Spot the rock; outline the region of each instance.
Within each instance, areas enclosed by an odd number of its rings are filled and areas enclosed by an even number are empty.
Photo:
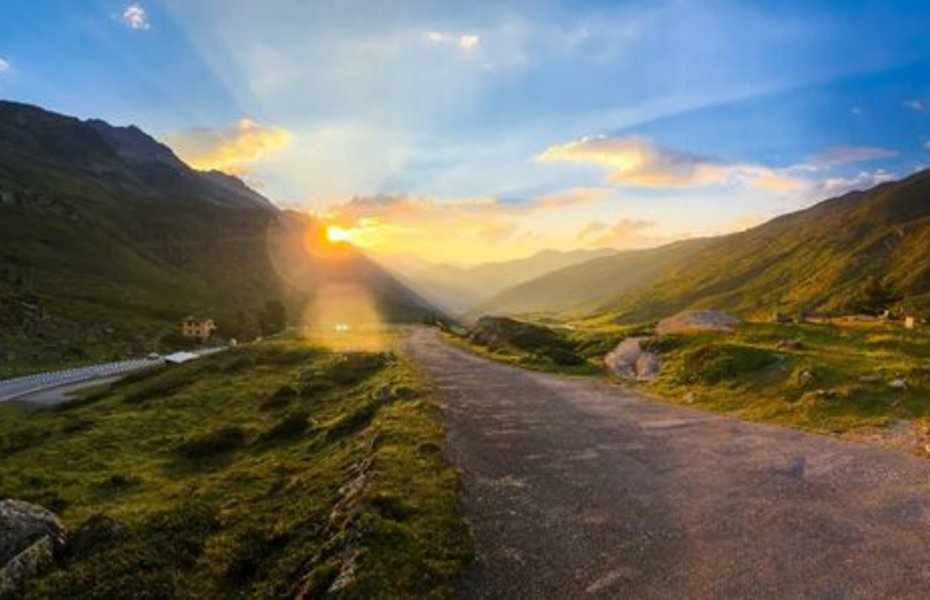
[[[785,338],[787,339],[782,339],[777,342],[776,347],[781,348],[799,349],[803,347],[803,343],[797,339],[789,339]]]
[[[804,370],[799,373],[798,378],[798,382],[803,386],[807,385],[814,382],[816,378],[813,373],[809,370]]]
[[[48,536],[56,549],[62,548],[67,540],[64,526],[55,514],[38,505],[17,500],[9,499],[0,501],[0,564],[5,564],[18,554],[42,538]]]
[[[895,379],[890,382],[889,385],[892,389],[901,390],[907,390],[908,386],[907,382],[903,379]]]
[[[655,378],[660,370],[660,364],[657,356],[653,353],[645,351],[641,348],[640,342],[648,338],[640,337],[630,337],[623,340],[609,353],[604,358],[605,365],[610,373],[622,379],[641,381],[648,381]]]
[[[63,549],[67,541],[66,530],[57,516],[40,506],[17,500],[8,499],[0,502],[0,573],[0,598],[16,595],[27,580],[52,564]]]
[[[741,322],[738,318],[723,312],[715,310],[687,310],[659,322],[656,328],[657,333],[662,335],[674,333],[684,333],[698,331],[729,331]]]

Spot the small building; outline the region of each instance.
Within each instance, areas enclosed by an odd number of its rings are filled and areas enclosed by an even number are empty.
[[[183,336],[196,339],[202,343],[208,341],[217,329],[212,319],[189,316],[182,321],[181,331]]]
[[[906,316],[904,320],[904,327],[910,330],[915,329],[917,324],[917,319],[912,316]]]

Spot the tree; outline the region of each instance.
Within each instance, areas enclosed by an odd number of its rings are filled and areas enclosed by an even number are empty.
[[[259,327],[263,335],[269,335],[283,331],[286,326],[286,311],[284,305],[277,299],[266,302],[264,309],[259,314]]]

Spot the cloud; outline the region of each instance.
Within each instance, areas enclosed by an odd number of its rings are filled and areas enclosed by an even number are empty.
[[[894,157],[898,155],[897,151],[880,147],[858,146],[837,146],[807,158],[806,164],[814,168],[843,166],[852,163],[863,162]]]
[[[923,112],[927,110],[927,105],[922,101],[918,99],[912,99],[914,100],[909,100],[902,103],[902,106],[906,108],[915,112]]]
[[[446,44],[455,45],[464,50],[471,50],[479,46],[481,40],[479,35],[470,33],[458,35],[452,34],[445,32],[431,31],[426,33],[426,39],[431,42],[439,44]]]
[[[8,61],[0,57],[0,73],[6,72],[10,69],[10,65]]]
[[[124,10],[121,17],[123,23],[132,30],[146,30],[150,29],[150,25],[147,12],[140,4],[136,3],[127,6]]]
[[[577,187],[566,190],[557,192],[543,196],[537,199],[536,203],[542,207],[549,208],[557,208],[562,207],[594,204],[602,200],[611,193],[611,189],[592,187]]]
[[[649,220],[639,219],[622,218],[610,225],[601,221],[593,221],[589,223],[578,232],[577,239],[584,244],[591,247],[630,247],[647,245],[661,241],[661,238],[646,235],[644,232],[657,227],[657,223]]]
[[[294,137],[287,129],[262,125],[248,119],[242,119],[230,126],[223,128],[198,128],[166,136],[165,142],[173,148],[184,161],[194,168],[202,170],[218,170],[237,175],[245,175],[248,171],[248,164],[258,160],[273,151],[288,145]]]
[[[851,177],[837,177],[827,178],[813,187],[812,192],[813,197],[826,197],[842,195],[851,191],[868,189],[885,182],[892,181],[898,178],[898,174],[882,169],[871,171],[863,171]]]
[[[759,188],[778,191],[788,191],[802,187],[803,182],[776,170],[760,165],[744,163],[730,163],[662,147],[655,144],[648,138],[636,136],[619,137],[595,136],[547,148],[536,157],[543,162],[574,162],[592,164],[608,169],[607,180],[615,185],[648,188],[688,188],[739,183]]]

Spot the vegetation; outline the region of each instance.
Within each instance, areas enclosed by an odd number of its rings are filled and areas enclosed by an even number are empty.
[[[121,359],[174,349],[190,343],[177,335],[180,319],[189,314],[202,314],[216,320],[220,337],[243,340],[284,329],[287,314],[301,316],[322,287],[356,285],[364,289],[381,317],[389,321],[419,321],[436,311],[363,255],[347,247],[335,253],[313,234],[321,225],[304,216],[280,210],[233,176],[191,170],[164,146],[136,128],[116,128],[99,121],[83,121],[22,104],[0,101],[0,334],[0,378],[47,369]]]
[[[455,343],[490,358],[527,367],[575,375],[604,376],[603,358],[619,341],[628,336],[650,336],[640,346],[659,355],[661,370],[657,380],[636,385],[641,392],[663,399],[753,420],[773,422],[818,432],[857,435],[862,432],[875,430],[881,443],[889,425],[906,422],[919,431],[930,425],[930,330],[905,330],[900,322],[854,316],[815,323],[744,323],[731,332],[708,332],[654,336],[652,326],[620,326],[584,321],[540,334],[537,340],[560,335],[587,359],[585,368],[567,367],[541,358],[537,352],[511,344],[490,347],[473,343],[464,332],[447,336]],[[930,438],[922,434],[911,440],[909,448],[923,453]],[[537,322],[533,328],[546,328]]]
[[[458,475],[441,457],[442,433],[437,410],[408,359],[391,352],[343,351],[328,349],[306,340],[279,339],[245,346],[187,364],[146,372],[55,409],[29,410],[0,405],[0,496],[36,501],[61,514],[73,537],[58,567],[31,583],[26,598],[174,597],[183,598],[320,596],[328,592],[344,598],[451,597],[453,579],[470,556],[470,534],[457,512]],[[308,373],[325,376],[327,384],[304,394],[301,383],[310,380]]]
[[[643,323],[689,308],[718,308],[759,320],[768,319],[773,312],[878,313],[886,309],[930,318],[930,212],[930,171],[923,171],[903,180],[828,200],[802,211],[788,214],[743,232],[708,239],[684,241],[654,249],[625,252],[572,266],[511,288],[472,312],[474,316],[482,314],[536,315],[546,313],[575,319],[590,314],[612,323]]]

